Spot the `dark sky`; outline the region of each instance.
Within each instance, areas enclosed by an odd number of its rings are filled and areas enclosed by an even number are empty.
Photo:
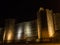
[[[8,2],[8,14],[9,16],[6,16],[6,17],[10,17],[10,16],[13,17],[15,16],[15,17],[22,18],[23,17],[23,18],[28,18],[31,17],[31,18],[34,18],[34,16],[36,17],[35,15],[36,15],[36,13],[38,11],[39,7],[41,7],[41,6],[45,8],[50,8],[50,9],[53,9],[55,12],[60,12],[60,5],[59,5],[60,4],[60,1],[59,0],[40,0],[40,1],[39,0],[15,0],[15,1],[10,1]],[[12,16],[11,16],[12,15]],[[19,16],[18,16],[19,15]]]
[[[41,6],[45,8],[49,8],[54,10],[56,12],[60,12],[60,4],[59,6],[60,2],[59,0],[39,0],[41,1],[37,0],[13,0],[15,1],[9,0],[11,1],[8,1],[7,7],[9,8],[5,9],[4,13],[5,13],[3,17],[5,17],[10,18],[8,17],[13,18],[13,17],[16,18],[21,18],[19,19],[25,18],[23,19],[28,18],[32,18],[33,20],[34,16],[36,19],[36,13],[38,10],[40,6],[41,8]],[[2,13],[2,15],[3,15],[3,14]]]
[[[8,1],[8,4],[7,1],[2,1],[1,5],[2,4],[0,7],[2,7],[1,10],[0,14],[1,12],[0,19],[1,20],[3,20],[7,18],[15,18],[20,20],[21,21],[27,20],[31,20],[36,18],[36,13],[38,10],[40,6],[41,8],[41,6],[45,8],[49,8],[54,10],[56,12],[60,12],[60,0],[39,0],[41,1],[37,0],[13,0],[15,1],[12,0]],[[2,23],[2,22],[1,21],[1,23]]]

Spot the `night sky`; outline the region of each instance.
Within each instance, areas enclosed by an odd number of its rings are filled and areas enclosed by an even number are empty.
[[[17,0],[13,1],[9,1],[8,6],[8,14],[6,14],[10,16],[4,16],[7,17],[13,17],[23,19],[24,18],[25,19],[29,18],[27,19],[32,19],[36,18],[36,12],[38,11],[39,7],[43,6],[41,7],[52,9],[56,12],[60,12],[60,4],[59,6],[60,2],[59,0],[39,0],[41,1],[37,0]]]
[[[41,1],[37,0],[17,0],[11,1],[11,0],[7,2],[9,3],[5,5],[7,6],[3,6],[8,8],[2,10],[5,10],[1,12],[4,12],[6,14],[2,14],[3,16],[1,17],[5,18],[3,17],[8,18],[17,18],[24,19],[22,18],[26,19],[29,18],[27,19],[32,19],[36,18],[36,13],[41,6],[45,8],[53,9],[55,12],[60,12],[60,4],[59,6],[60,2],[59,0],[39,0]]]
[[[13,0],[15,1],[12,0],[8,1],[8,4],[7,1],[2,1],[1,5],[2,3],[1,7],[1,11],[0,20],[2,21],[1,23],[3,24],[2,22],[3,22],[5,22],[1,20],[7,19],[10,18],[14,18],[20,21],[30,20],[35,19],[36,19],[36,12],[38,11],[39,7],[43,6],[41,7],[52,9],[56,12],[60,12],[60,7],[59,3],[60,5],[60,0],[39,0],[41,1],[37,0]]]

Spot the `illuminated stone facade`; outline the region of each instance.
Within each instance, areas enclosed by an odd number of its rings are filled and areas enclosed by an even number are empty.
[[[53,21],[53,16],[52,15],[53,15],[53,11],[48,9],[45,9],[43,7],[40,7],[40,9],[38,10],[38,12],[37,12],[37,19],[31,21],[21,22],[21,23],[18,23],[15,25],[15,20],[14,19],[10,19],[6,21],[6,25],[5,25],[5,31],[4,31],[3,41],[5,41],[6,40],[8,42],[12,41],[12,40],[15,40],[15,41],[20,41],[20,40],[23,40],[23,41],[37,41],[37,42],[40,42],[40,41],[49,41],[49,38],[53,38],[55,33],[55,29],[54,29],[54,21]],[[46,39],[46,40],[45,40]],[[47,40],[48,39],[48,40]]]

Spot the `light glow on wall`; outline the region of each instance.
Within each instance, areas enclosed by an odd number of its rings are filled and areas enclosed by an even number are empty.
[[[3,43],[4,42],[6,34],[6,31],[4,31],[3,39]]]
[[[25,22],[24,33],[25,33],[25,37],[31,37],[32,36],[31,31],[31,29],[30,22]]]
[[[13,38],[13,34],[11,30],[9,30],[7,34],[7,42],[9,43],[12,39]]]
[[[17,38],[18,40],[21,39],[22,33],[22,26],[19,26],[18,29],[17,34]]]
[[[41,20],[40,16],[41,14],[42,16],[41,11],[44,11],[44,8],[42,7],[40,7],[38,12],[37,13],[37,25],[38,37],[39,41],[41,37]]]
[[[44,11],[44,8],[42,7],[40,7],[39,12],[42,11]]]
[[[46,9],[47,17],[48,27],[49,37],[54,37],[54,30],[53,19],[52,14],[52,10],[50,10]]]
[[[41,32],[41,29],[40,24],[38,18],[37,21],[37,27],[38,35],[38,39],[40,39],[41,34],[40,30]]]

